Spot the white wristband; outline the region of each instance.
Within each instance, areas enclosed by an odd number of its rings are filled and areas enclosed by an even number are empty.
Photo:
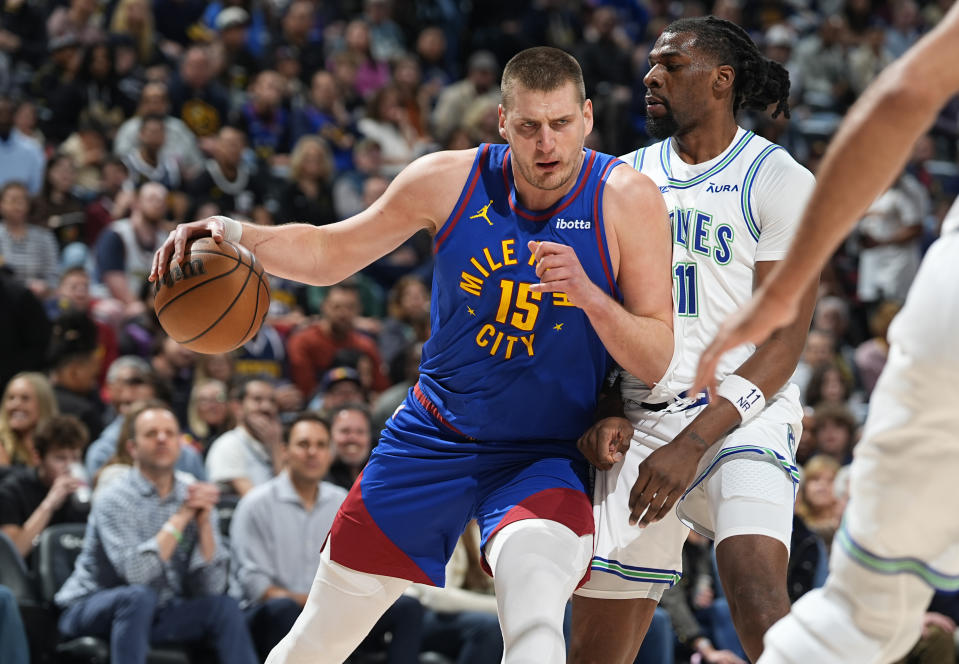
[[[224,240],[237,245],[240,242],[242,234],[242,224],[234,219],[221,215],[217,215],[215,218],[219,219],[224,224]]]
[[[729,374],[719,385],[717,391],[718,396],[725,398],[738,410],[741,416],[741,423],[745,423],[760,413],[765,407],[766,402],[765,397],[761,390],[749,380],[737,374]]]

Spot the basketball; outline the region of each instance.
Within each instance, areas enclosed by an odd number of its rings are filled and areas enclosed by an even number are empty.
[[[218,244],[209,236],[188,242],[182,265],[171,264],[162,280],[156,283],[154,307],[161,325],[168,335],[183,346],[200,353],[213,354],[226,352],[242,346],[257,333],[268,311],[270,296],[268,280],[262,268],[251,252],[244,247],[225,241]]]

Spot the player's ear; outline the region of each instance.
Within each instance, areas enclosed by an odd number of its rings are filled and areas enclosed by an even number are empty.
[[[498,131],[501,137],[505,140],[507,139],[505,124],[505,111],[503,105],[499,103],[498,108]]]
[[[713,87],[717,94],[721,94],[732,89],[735,77],[735,72],[734,68],[728,65],[721,65],[717,67],[716,73],[717,72],[713,82]]]

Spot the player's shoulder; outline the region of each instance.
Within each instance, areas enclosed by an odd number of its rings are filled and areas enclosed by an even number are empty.
[[[649,145],[637,148],[627,153],[621,155],[617,158],[630,166],[632,170],[640,171],[647,158],[652,155],[658,155],[662,149],[663,144],[670,139],[665,139]]]
[[[756,134],[752,139],[754,146],[752,163],[756,164],[758,175],[789,181],[797,180],[801,181],[805,180],[812,181],[814,177],[810,171],[793,157],[786,148]]]
[[[632,167],[631,163],[621,158],[617,159],[625,164],[612,169],[607,179],[606,188],[607,194],[617,198],[629,198],[653,195],[661,195],[659,186],[648,176]]]

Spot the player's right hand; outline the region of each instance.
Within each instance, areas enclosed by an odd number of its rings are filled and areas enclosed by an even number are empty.
[[[630,509],[629,522],[642,528],[665,517],[673,506],[682,496],[694,478],[698,462],[705,450],[700,444],[688,441],[688,435],[684,430],[672,442],[653,451],[639,466],[639,473],[631,491],[628,504]]]
[[[609,470],[616,463],[622,460],[629,447],[633,432],[633,426],[627,419],[619,417],[608,417],[598,421],[578,439],[577,444],[578,448],[590,463],[600,470]]]
[[[179,224],[168,236],[164,243],[155,253],[149,278],[150,281],[155,283],[162,279],[171,260],[178,265],[182,263],[185,251],[186,244],[189,239],[206,236],[211,236],[217,244],[224,239],[225,226],[221,216],[213,216],[202,220],[188,223]]]

